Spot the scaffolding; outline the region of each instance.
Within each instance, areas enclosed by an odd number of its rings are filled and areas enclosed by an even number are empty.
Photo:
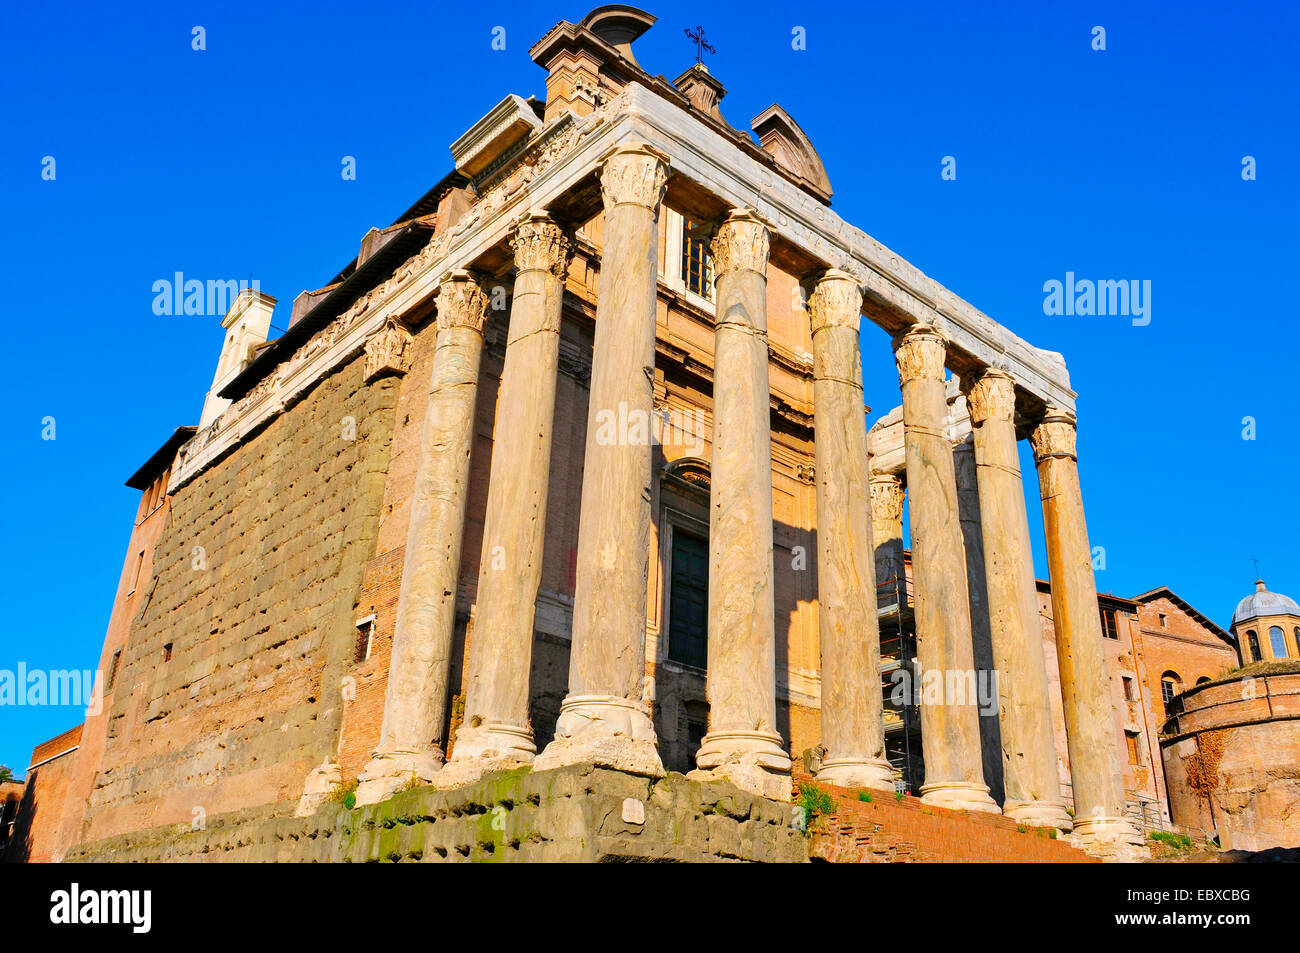
[[[884,701],[884,721],[886,756],[894,770],[900,791],[918,794],[924,779],[924,769],[918,700],[914,691],[896,701],[896,688],[908,682],[900,682],[895,673],[902,671],[909,679],[915,672],[916,647],[912,589],[905,564],[903,574],[877,580],[877,599],[880,639],[881,669],[881,688]]]

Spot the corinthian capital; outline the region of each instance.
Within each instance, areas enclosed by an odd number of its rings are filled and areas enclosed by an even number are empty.
[[[765,275],[769,252],[769,234],[765,224],[753,211],[746,209],[733,209],[721,224],[711,242],[711,251],[716,275],[720,276],[730,271],[747,269]]]
[[[482,333],[490,299],[470,272],[456,269],[440,282],[437,306],[437,323],[439,328],[464,327]]]
[[[827,326],[839,326],[850,327],[855,331],[859,330],[863,297],[861,286],[852,274],[836,269],[830,269],[817,281],[809,300],[811,327],[813,335]]]
[[[514,252],[516,266],[519,271],[544,270],[562,279],[566,276],[569,262],[574,252],[574,244],[562,228],[544,213],[534,213],[518,224],[509,241]]]
[[[884,521],[901,521],[905,492],[901,478],[893,474],[873,474],[870,479],[871,510],[873,519]]]
[[[1064,457],[1077,460],[1076,449],[1076,423],[1073,415],[1054,407],[1049,406],[1043,419],[1031,432],[1029,438],[1037,463],[1051,457]]]
[[[943,380],[946,352],[946,339],[928,324],[917,323],[895,338],[894,344],[897,368],[902,383],[921,378]]]
[[[600,177],[604,206],[607,212],[619,204],[636,204],[657,212],[664,195],[668,174],[668,165],[665,157],[645,144],[635,143],[621,146],[606,159],[601,170]]]
[[[966,397],[969,414],[972,424],[978,425],[991,418],[1008,421],[1013,419],[1015,404],[1014,380],[1009,375],[997,369],[987,369],[963,378],[962,389]]]
[[[372,334],[366,341],[365,348],[364,379],[368,382],[382,376],[390,375],[401,376],[409,369],[410,360],[409,355],[411,335],[391,314],[381,329]]]

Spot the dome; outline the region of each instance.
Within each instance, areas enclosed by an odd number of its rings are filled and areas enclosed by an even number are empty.
[[[1232,618],[1232,626],[1257,617],[1279,615],[1291,615],[1300,616],[1300,606],[1291,598],[1282,594],[1268,591],[1263,580],[1256,580],[1256,592],[1240,601]]]

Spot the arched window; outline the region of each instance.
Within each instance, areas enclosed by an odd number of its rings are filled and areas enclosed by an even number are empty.
[[[1269,632],[1272,654],[1275,659],[1286,658],[1288,655],[1286,643],[1283,629],[1278,626],[1271,626]]]
[[[1259,661],[1261,658],[1260,647],[1256,633],[1252,630],[1248,630],[1246,634],[1247,636],[1248,652],[1249,658],[1245,661],[1250,662]]]
[[[1212,680],[1207,676],[1202,676],[1197,679],[1196,684],[1197,686],[1208,683]]]
[[[1294,643],[1297,651],[1297,655],[1300,656],[1300,627],[1295,627],[1293,631]]]
[[[1181,692],[1181,679],[1176,672],[1168,671],[1161,676],[1162,697],[1167,716],[1171,700]]]

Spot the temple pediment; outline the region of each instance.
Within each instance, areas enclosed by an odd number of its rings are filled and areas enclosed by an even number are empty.
[[[784,108],[774,103],[751,122],[751,127],[763,149],[773,156],[779,165],[828,203],[832,194],[832,189],[822,161],[806,135]]]

